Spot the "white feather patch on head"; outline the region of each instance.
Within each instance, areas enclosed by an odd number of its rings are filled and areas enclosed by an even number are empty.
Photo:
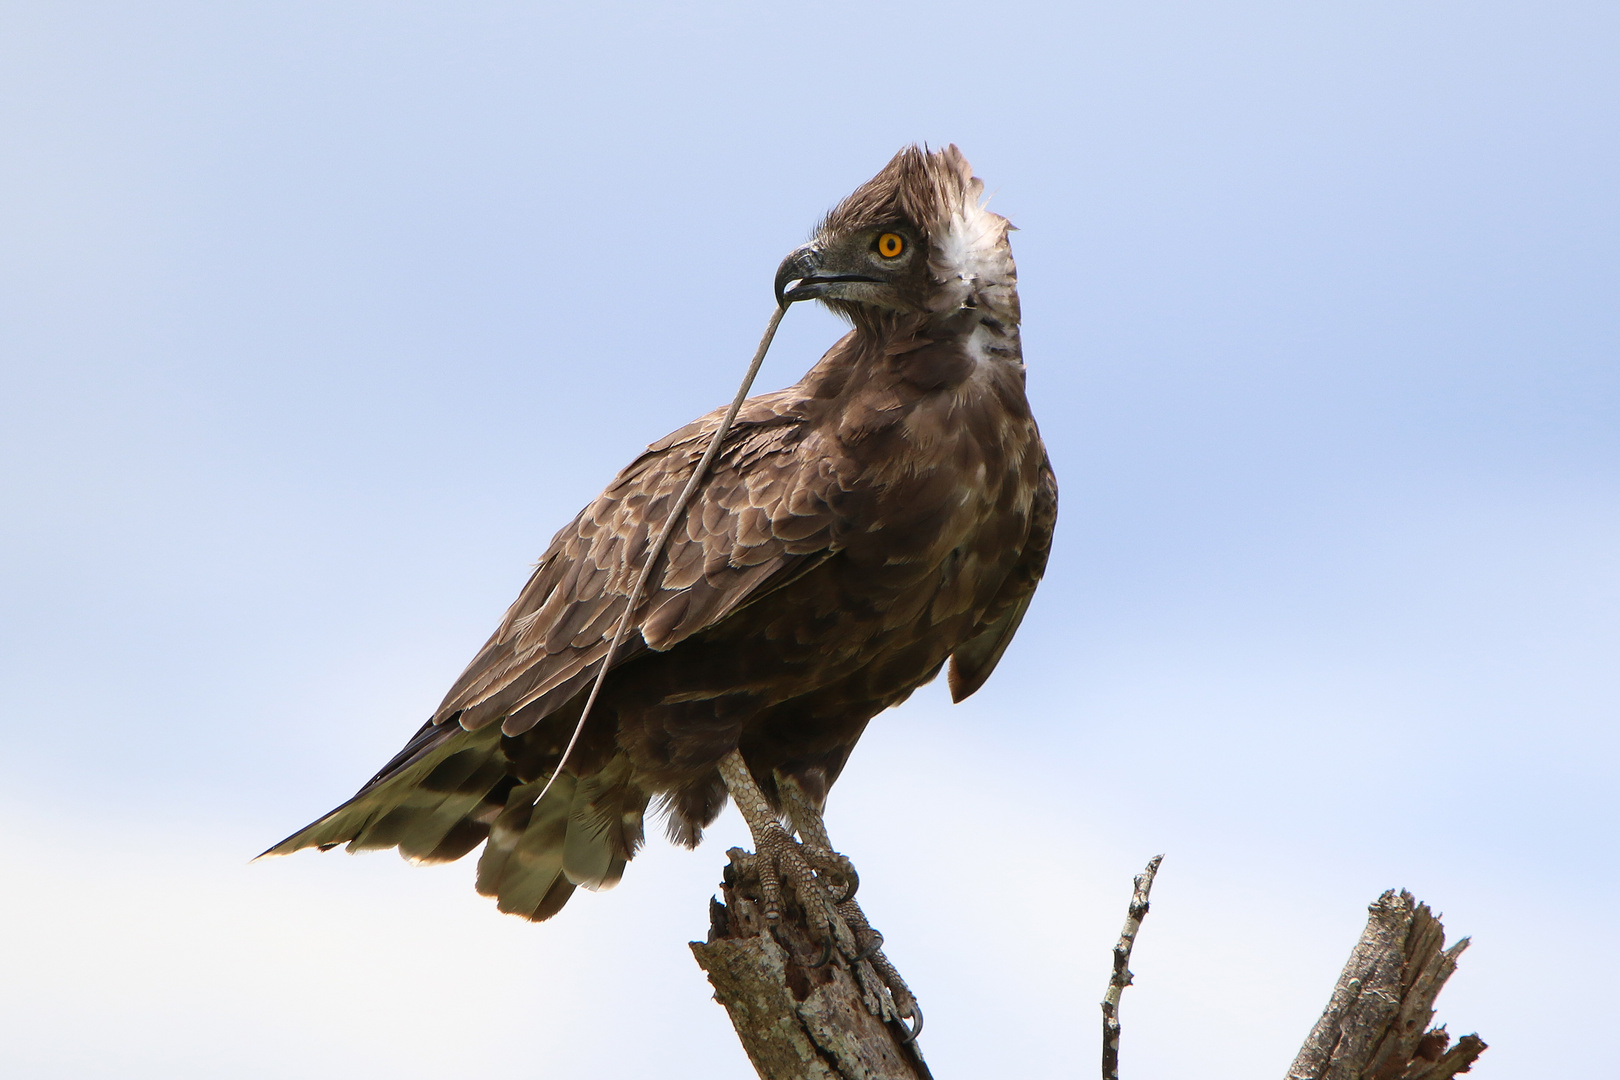
[[[1010,222],[985,208],[982,201],[983,183],[974,177],[963,186],[959,196],[949,200],[948,208],[931,235],[930,269],[941,288],[937,310],[946,311],[966,306],[987,306],[1000,317],[1016,319],[1016,269],[1006,237]]]

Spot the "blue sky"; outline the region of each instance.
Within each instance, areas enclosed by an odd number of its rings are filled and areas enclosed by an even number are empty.
[[[1009,1054],[1026,1076],[1089,1075],[1109,949],[1140,865],[1167,854],[1123,1009],[1127,1077],[1280,1075],[1321,1007],[1375,895],[1406,886],[1473,939],[1439,1017],[1492,1043],[1479,1076],[1592,1072],[1614,1007],[1620,610],[1620,73],[1620,14],[1606,4],[1290,4],[662,6],[10,4],[0,15],[0,831],[7,839],[0,1071],[19,1077],[750,1075],[689,954],[728,846],[747,834],[731,813],[695,855],[653,842],[614,892],[580,897],[546,926],[503,917],[471,890],[471,864],[416,870],[389,856],[246,859],[346,796],[405,740],[482,641],[552,533],[643,445],[728,397],[769,312],[772,271],[828,207],[910,140],[960,144],[1015,224],[1031,393],[1064,491],[1049,579],[995,679],[962,707],[934,686],[872,725],[828,809],[832,835],[862,868],[864,902],[929,1013],[925,1047],[941,1075],[983,1074]],[[758,386],[791,383],[840,332],[830,315],[792,310]]]

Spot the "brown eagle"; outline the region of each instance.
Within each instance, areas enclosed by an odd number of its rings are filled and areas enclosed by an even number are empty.
[[[836,865],[819,818],[825,798],[869,720],[935,677],[949,660],[949,690],[958,702],[982,686],[1015,633],[1047,562],[1058,502],[1055,480],[1027,400],[1009,222],[982,207],[982,184],[955,146],[937,152],[910,146],[833,210],[776,274],[779,304],[818,298],[854,325],[795,386],[747,400],[658,561],[577,746],[546,794],[649,548],[720,421],[719,409],[653,444],[554,538],[521,594],[426,725],[350,800],[266,853],[348,844],[349,851],[395,847],[409,860],[454,861],[483,843],[476,886],[504,911],[541,921],[558,912],[576,888],[614,885],[640,844],[649,801],[667,814],[670,837],[693,847],[730,796],[738,800],[765,860],[769,888],[814,892]],[[822,927],[840,911],[864,931],[855,908],[827,897]]]

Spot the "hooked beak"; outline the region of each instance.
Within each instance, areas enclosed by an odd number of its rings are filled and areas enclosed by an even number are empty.
[[[780,307],[784,307],[798,301],[822,298],[838,283],[853,282],[875,283],[877,279],[860,275],[821,275],[823,254],[812,242],[795,250],[781,263],[775,279],[775,295]]]

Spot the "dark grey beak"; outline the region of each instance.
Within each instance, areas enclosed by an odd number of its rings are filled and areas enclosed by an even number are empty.
[[[807,244],[795,250],[780,264],[774,283],[775,296],[780,306],[784,307],[799,300],[812,299],[820,293],[814,288],[815,274],[820,265],[820,253],[813,244]]]
[[[878,280],[868,276],[847,274],[823,275],[823,253],[812,243],[801,246],[790,254],[780,265],[775,281],[775,293],[779,306],[786,306],[797,301],[816,299],[826,296],[835,284],[853,282],[873,283]]]

